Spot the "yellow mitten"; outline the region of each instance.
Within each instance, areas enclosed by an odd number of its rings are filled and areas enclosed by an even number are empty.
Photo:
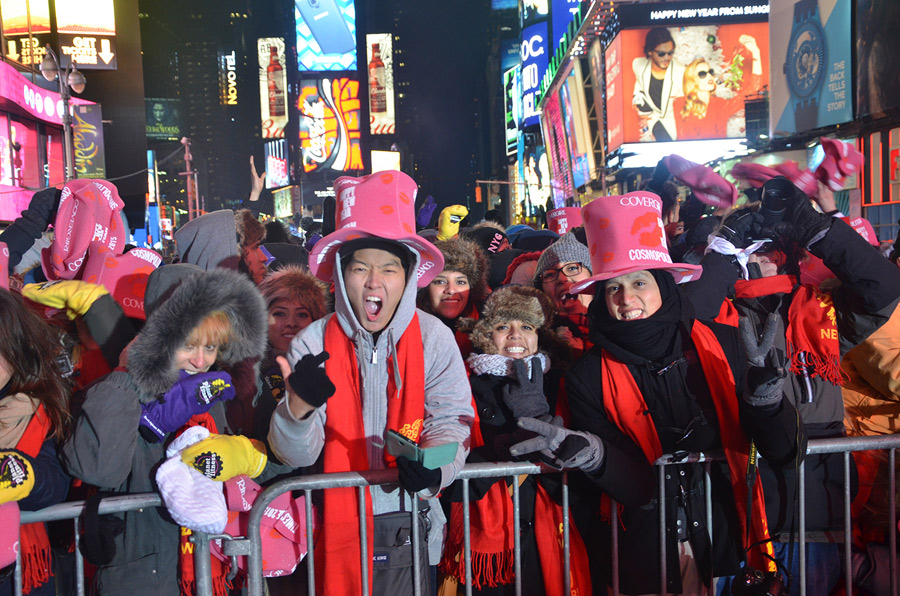
[[[213,435],[208,438],[192,445],[182,451],[181,456],[182,461],[213,480],[225,482],[235,476],[243,474],[253,478],[260,476],[267,463],[266,447],[260,442],[243,436],[221,435]]]
[[[438,221],[438,231],[437,240],[447,240],[454,237],[458,234],[460,223],[468,214],[468,209],[462,205],[452,205],[441,211]]]
[[[108,293],[104,286],[78,280],[65,280],[28,284],[23,287],[22,294],[31,301],[53,308],[66,309],[68,317],[72,320],[79,316],[83,316],[95,301]]]
[[[0,451],[0,505],[12,501],[18,501],[28,496],[33,489],[35,480],[33,467],[28,457],[18,451]]]

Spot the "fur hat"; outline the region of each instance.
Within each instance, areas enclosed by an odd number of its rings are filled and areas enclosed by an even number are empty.
[[[242,209],[234,212],[235,226],[238,238],[238,244],[241,248],[245,248],[263,240],[266,236],[266,228],[252,213],[249,209]]]
[[[442,253],[445,261],[443,271],[456,271],[462,273],[467,277],[471,289],[469,297],[469,303],[479,305],[483,302],[489,293],[487,279],[489,265],[487,257],[481,247],[472,241],[458,236],[445,241],[438,241],[435,245]]]
[[[266,302],[267,308],[271,308],[274,302],[281,299],[291,298],[296,300],[308,310],[313,321],[325,316],[332,308],[332,301],[326,285],[307,271],[296,265],[287,265],[282,268],[266,276],[258,287]]]
[[[551,299],[539,290],[526,286],[505,286],[493,292],[485,303],[482,316],[476,321],[468,320],[461,327],[471,329],[471,339],[474,347],[484,353],[498,353],[491,337],[493,329],[499,323],[517,320],[535,327],[541,337],[549,330],[549,325],[553,318],[554,308]]]

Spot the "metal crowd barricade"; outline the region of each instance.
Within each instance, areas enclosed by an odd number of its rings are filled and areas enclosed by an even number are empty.
[[[334,488],[356,488],[359,494],[361,547],[360,566],[363,586],[368,586],[368,560],[364,497],[367,486],[397,483],[397,470],[374,471],[303,476],[282,480],[265,489],[256,499],[248,519],[248,537],[225,537],[222,550],[236,563],[236,556],[248,556],[248,592],[250,596],[262,596],[264,592],[260,525],[267,506],[283,492],[302,490],[305,496],[308,553],[306,559],[309,594],[315,594],[315,556],[313,548],[312,491]],[[844,581],[847,596],[853,595],[851,548],[852,532],[850,476],[850,453],[857,451],[887,451],[890,528],[896,522],[895,477],[896,450],[900,445],[900,435],[810,440],[807,451],[809,455],[843,453],[844,477]],[[469,481],[481,478],[512,478],[513,501],[515,592],[521,596],[521,548],[519,536],[519,483],[514,480],[522,474],[558,473],[530,463],[510,463],[468,463],[458,476],[463,486],[464,546],[465,575],[471,578],[470,508]],[[85,505],[83,501],[58,504],[36,512],[21,512],[21,524],[73,519],[75,533],[75,577],[78,596],[85,595],[83,562],[79,549],[79,517]],[[709,469],[718,456],[714,454],[693,453],[676,456],[667,455],[657,460],[660,503],[665,499],[665,475],[667,467],[701,463],[705,466],[704,483],[707,526],[712,540],[712,504]],[[212,596],[212,589],[209,541],[220,537],[197,532],[192,536],[197,596]],[[806,596],[806,525],[805,464],[801,464],[798,477],[799,495],[798,535],[800,576],[798,584],[800,596]],[[100,502],[99,514],[119,513],[161,506],[160,496],[150,493],[106,498]],[[570,591],[570,556],[568,478],[563,472],[562,497],[564,540],[564,594]],[[417,523],[412,523],[412,535],[414,595],[420,596],[421,574],[426,572],[427,562],[420,561],[418,546],[423,539]],[[619,595],[618,526],[616,503],[611,507],[612,593]],[[665,594],[666,578],[665,507],[659,507],[661,576],[659,594]],[[896,532],[889,532],[891,596],[898,596]],[[15,595],[22,595],[21,559],[18,553],[14,579]],[[418,499],[409,499],[412,518],[417,519]],[[465,593],[470,596],[473,590],[467,582]]]

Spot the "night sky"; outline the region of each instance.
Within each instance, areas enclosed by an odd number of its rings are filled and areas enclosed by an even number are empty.
[[[440,206],[466,202],[467,186],[474,181],[474,172],[483,173],[487,151],[485,135],[487,98],[486,62],[489,46],[487,20],[490,10],[488,1],[445,2],[412,0],[403,3],[408,15],[400,24],[401,40],[408,50],[404,57],[408,70],[410,100],[415,102],[419,125],[407,134],[410,150],[418,154],[421,170],[413,174],[422,187],[422,192],[434,196]]]

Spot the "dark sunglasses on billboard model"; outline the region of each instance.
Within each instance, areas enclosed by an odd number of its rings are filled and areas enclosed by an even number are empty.
[[[658,57],[663,58],[667,56],[671,56],[675,54],[674,50],[670,51],[663,51],[655,50],[655,54],[656,53]]]
[[[712,68],[708,70],[702,70],[697,72],[697,74],[698,78],[702,79],[706,78],[707,75],[711,76],[715,76],[715,72]]]

